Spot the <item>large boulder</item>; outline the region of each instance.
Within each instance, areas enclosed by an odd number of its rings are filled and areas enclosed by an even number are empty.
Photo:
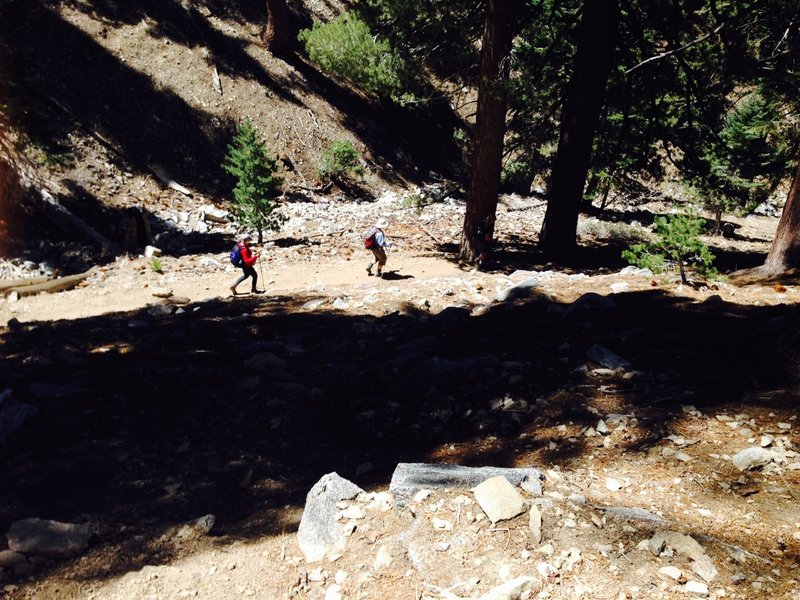
[[[308,562],[319,561],[329,553],[342,551],[346,543],[347,533],[343,524],[339,522],[339,511],[336,506],[338,502],[353,499],[364,490],[333,472],[323,476],[311,489],[307,495],[305,506],[297,534],[298,544]]]

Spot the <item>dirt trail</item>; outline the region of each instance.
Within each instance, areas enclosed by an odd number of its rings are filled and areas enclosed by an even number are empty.
[[[220,266],[201,267],[201,261],[210,257],[202,255],[162,259],[164,275],[151,272],[144,258],[120,259],[110,266],[102,268],[81,287],[65,292],[24,297],[14,302],[0,302],[0,324],[6,324],[11,317],[23,321],[40,321],[83,318],[116,312],[131,311],[159,301],[152,292],[169,289],[174,296],[197,302],[232,296],[229,289],[239,272],[226,264],[223,256],[213,257]],[[267,259],[257,267],[260,288],[265,288],[267,295],[313,294],[323,296],[352,293],[363,294],[397,286],[424,285],[432,279],[461,277],[465,274],[456,264],[442,257],[419,256],[412,253],[392,253],[385,278],[369,277],[366,272],[367,255],[355,259],[335,258],[289,263],[284,260]],[[249,298],[249,280],[238,286],[242,298]]]

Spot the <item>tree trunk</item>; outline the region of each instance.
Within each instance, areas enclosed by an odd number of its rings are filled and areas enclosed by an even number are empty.
[[[552,172],[546,213],[540,236],[540,247],[547,255],[559,258],[568,256],[575,250],[576,244],[578,213],[591,157],[594,134],[603,104],[604,91],[612,63],[613,51],[616,44],[620,11],[618,0],[585,0],[584,5],[572,75],[568,84],[561,119],[559,144]]]
[[[759,270],[765,275],[775,275],[791,269],[800,269],[800,163],[799,161],[793,180],[770,250],[764,264]]]
[[[266,4],[267,10],[267,24],[262,38],[265,46],[271,53],[278,55],[284,53],[288,50],[290,42],[289,27],[289,15],[286,0],[267,0]]]
[[[495,214],[500,184],[503,143],[506,126],[507,89],[508,69],[502,64],[510,51],[513,34],[511,18],[517,0],[489,0],[487,8],[481,51],[480,78],[471,173],[461,244],[461,256],[469,261],[475,261],[480,253],[480,242],[477,228],[487,217]]]

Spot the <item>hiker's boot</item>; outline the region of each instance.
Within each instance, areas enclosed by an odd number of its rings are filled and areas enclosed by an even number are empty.
[[[383,278],[383,274],[381,270],[377,271],[377,277],[379,278]]]
[[[370,263],[366,268],[366,269],[368,276],[372,276],[373,275],[372,270],[373,263]]]

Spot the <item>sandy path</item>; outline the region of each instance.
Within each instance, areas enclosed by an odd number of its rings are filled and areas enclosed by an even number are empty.
[[[218,257],[214,257],[222,266],[206,266],[202,260],[207,256],[199,255],[179,259],[163,258],[164,272],[161,276],[149,270],[144,258],[122,259],[103,269],[79,288],[54,294],[41,294],[12,301],[0,299],[0,324],[5,325],[11,317],[23,322],[85,318],[109,313],[131,311],[159,301],[152,293],[158,289],[169,289],[175,295],[197,302],[220,297],[230,297],[229,288],[238,274]],[[264,261],[258,270],[266,281],[267,295],[274,294],[312,293],[316,296],[350,292],[364,294],[391,286],[418,286],[433,278],[460,278],[466,274],[456,265],[440,257],[394,254],[386,268],[391,277],[383,280],[366,275],[366,256],[358,255],[354,258],[331,257],[317,261],[293,260],[277,257]],[[241,292],[249,291],[249,281],[238,286]],[[265,287],[260,279],[259,287]]]

